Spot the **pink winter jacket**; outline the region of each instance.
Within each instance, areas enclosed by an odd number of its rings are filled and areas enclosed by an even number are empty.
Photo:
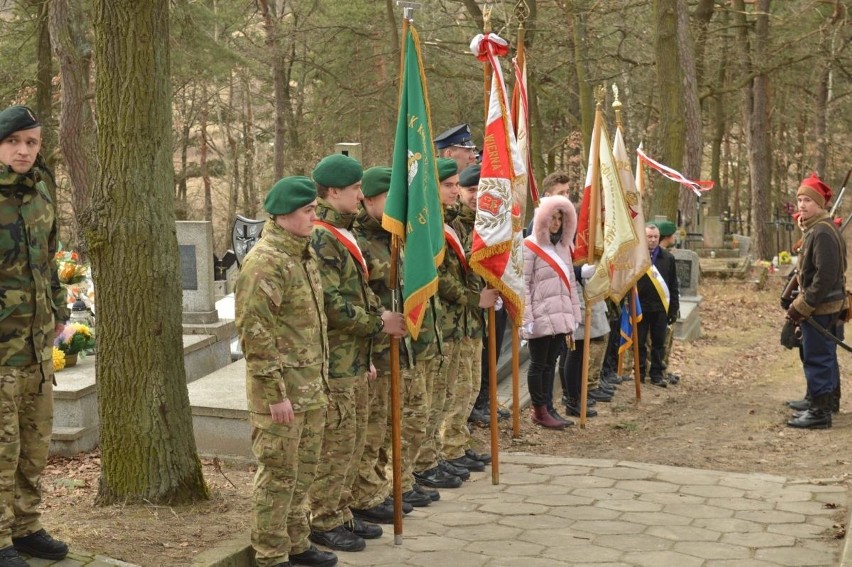
[[[551,336],[561,333],[572,333],[580,323],[581,315],[578,294],[580,290],[575,278],[571,257],[571,251],[577,224],[575,207],[566,197],[556,195],[543,198],[535,212],[532,233],[526,240],[531,240],[544,250],[556,250],[557,255],[563,260],[571,288],[570,293],[560,277],[551,265],[525,245],[524,250],[525,296],[525,305],[522,336],[527,339]],[[561,240],[554,247],[550,242],[549,224],[555,211],[563,212],[563,219]]]

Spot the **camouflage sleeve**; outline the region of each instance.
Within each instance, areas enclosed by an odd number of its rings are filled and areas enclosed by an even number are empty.
[[[67,304],[67,299],[68,295],[64,286],[60,283],[58,275],[58,268],[53,260],[58,250],[58,232],[57,223],[54,222],[49,238],[49,261],[53,263],[50,272],[50,279],[51,295],[53,306],[54,323],[66,323],[70,317],[70,313]]]
[[[334,236],[326,231],[315,230],[311,238],[311,242],[319,261],[328,328],[350,333],[358,336],[371,337],[379,333],[383,327],[381,316],[377,313],[368,311],[365,307],[349,300],[343,293],[350,290],[349,296],[361,296],[359,276],[355,276],[355,281],[342,281],[341,274],[345,261],[350,259],[349,252],[339,245]],[[370,307],[370,296],[375,294],[367,295],[367,307]]]
[[[451,260],[447,256],[439,269],[439,298],[446,303],[455,304],[464,304],[470,307],[478,307],[479,303],[479,293],[466,287],[448,268],[448,264]],[[448,255],[453,252],[447,252]]]
[[[276,318],[272,309],[284,300],[284,291],[271,273],[267,273],[263,266],[269,264],[262,261],[244,264],[237,281],[236,315],[241,347],[246,359],[248,374],[255,380],[260,380],[263,384],[262,390],[265,401],[271,405],[282,401],[287,395],[275,334]]]

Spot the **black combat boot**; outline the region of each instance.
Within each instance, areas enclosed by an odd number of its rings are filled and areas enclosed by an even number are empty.
[[[580,400],[576,398],[562,398],[565,403],[566,413],[571,416],[580,417]],[[598,415],[598,411],[587,404],[586,417],[594,417]]]
[[[16,550],[37,558],[56,560],[64,559],[68,553],[68,546],[63,542],[52,538],[43,528],[26,536],[12,538],[13,545]]]
[[[13,546],[9,546],[4,548],[0,549],[0,565],[7,567],[28,567],[28,564],[21,555],[20,556]]]
[[[290,563],[295,566],[320,567],[335,567],[338,562],[337,557],[334,553],[320,550],[311,544],[308,549],[299,554],[289,553]]]
[[[813,429],[826,429],[831,428],[832,423],[831,412],[832,394],[825,394],[813,397],[810,409],[806,410],[803,414],[788,421],[787,425],[794,428]]]
[[[809,409],[811,405],[811,396],[807,391],[804,398],[800,400],[795,400],[787,401],[786,405],[792,409],[798,411],[804,411]]]

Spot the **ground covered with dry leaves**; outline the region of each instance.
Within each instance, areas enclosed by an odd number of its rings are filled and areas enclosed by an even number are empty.
[[[736,472],[759,472],[809,480],[849,481],[852,455],[852,399],[843,399],[832,429],[824,431],[799,431],[784,426],[790,412],[782,402],[803,396],[805,386],[798,355],[781,347],[778,340],[783,314],[778,305],[782,279],[770,277],[763,290],[750,281],[704,281],[699,288],[704,299],[701,308],[702,338],[686,344],[676,342],[670,369],[682,375],[681,384],[665,389],[644,386],[639,404],[632,384],[622,384],[612,404],[598,404],[600,416],[589,419],[585,429],[574,426],[562,431],[546,431],[531,425],[526,409],[521,412],[520,436],[514,439],[509,423],[501,424],[500,449],[570,457],[615,459]],[[97,507],[93,505],[98,480],[99,458],[96,453],[70,459],[52,458],[45,475],[45,524],[77,549],[90,550],[143,566],[188,565],[198,553],[248,531],[252,467],[245,464],[204,461],[205,474],[211,489],[210,501],[191,506],[167,507],[150,505]],[[488,449],[489,431],[476,429],[475,439],[479,449]],[[842,368],[852,365],[852,355],[839,350]],[[852,385],[844,384],[852,397]]]

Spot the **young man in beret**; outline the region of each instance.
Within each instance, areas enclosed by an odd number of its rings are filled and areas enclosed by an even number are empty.
[[[327,400],[328,346],[322,290],[316,256],[310,245],[316,206],[316,188],[308,177],[289,177],[280,180],[271,188],[264,202],[264,209],[270,215],[259,241],[245,257],[235,286],[236,324],[247,365],[246,382],[252,433],[252,449],[258,463],[253,490],[254,509],[251,537],[258,567],[294,565],[333,566],[338,562],[334,553],[317,550],[308,539],[310,532],[306,512],[307,493],[316,475],[324,429]]]
[[[782,299],[782,305],[787,311],[787,317],[799,325],[802,335],[801,354],[808,392],[811,397],[810,408],[796,415],[787,423],[790,427],[810,429],[823,429],[832,427],[831,415],[833,395],[839,388],[839,369],[835,341],[821,334],[816,326],[842,340],[843,336],[842,318],[848,306],[845,292],[846,250],[845,241],[830,217],[827,208],[832,196],[832,190],[814,173],[802,182],[797,192],[799,223],[804,235],[797,266],[799,289],[799,295],[790,302]]]
[[[41,500],[39,480],[47,459],[53,420],[53,382],[52,348],[55,335],[61,332],[68,317],[65,289],[59,283],[54,257],[58,247],[57,214],[46,183],[53,183],[52,175],[40,159],[41,127],[33,112],[25,106],[12,106],[0,112],[0,223],[3,229],[0,233],[0,298],[4,307],[0,315],[0,400],[2,407],[0,433],[0,566],[21,567],[28,565],[19,552],[35,557],[53,560],[62,560],[68,553],[67,545],[51,537],[40,525],[38,506]]]
[[[311,508],[311,541],[340,551],[359,551],[365,548],[365,540],[382,536],[381,527],[354,517],[350,508],[353,504],[351,490],[366,440],[369,399],[368,379],[376,379],[376,370],[371,361],[372,342],[380,333],[402,337],[405,333],[403,315],[386,310],[369,287],[369,269],[355,237],[350,231],[363,196],[361,189],[363,171],[359,162],[343,154],[332,154],[319,161],[312,174],[318,193],[317,220],[311,236],[311,244],[320,262],[325,311],[328,321],[329,359],[329,402],[326,427],[317,478],[310,492]],[[386,517],[388,510],[383,504],[368,510],[359,510],[362,516]]]
[[[376,379],[369,382],[370,398],[366,443],[352,491],[354,509],[368,510],[380,505],[390,514],[374,520],[380,521],[393,520],[393,503],[390,497],[391,485],[387,470],[390,454],[389,394],[391,377],[390,340],[387,335],[378,335],[373,342],[372,359],[377,372]],[[353,229],[369,269],[369,285],[384,306],[392,307],[390,279],[391,249],[391,235],[381,225],[387,194],[390,187],[391,171],[390,167],[374,167],[365,171],[362,180],[363,206],[356,218]],[[427,506],[433,501],[430,497],[414,490],[412,471],[414,453],[423,440],[428,414],[424,365],[415,366],[410,340],[400,341],[400,374],[402,418],[401,453],[402,469],[403,509],[409,511],[415,506]],[[395,284],[399,294],[400,282]]]

